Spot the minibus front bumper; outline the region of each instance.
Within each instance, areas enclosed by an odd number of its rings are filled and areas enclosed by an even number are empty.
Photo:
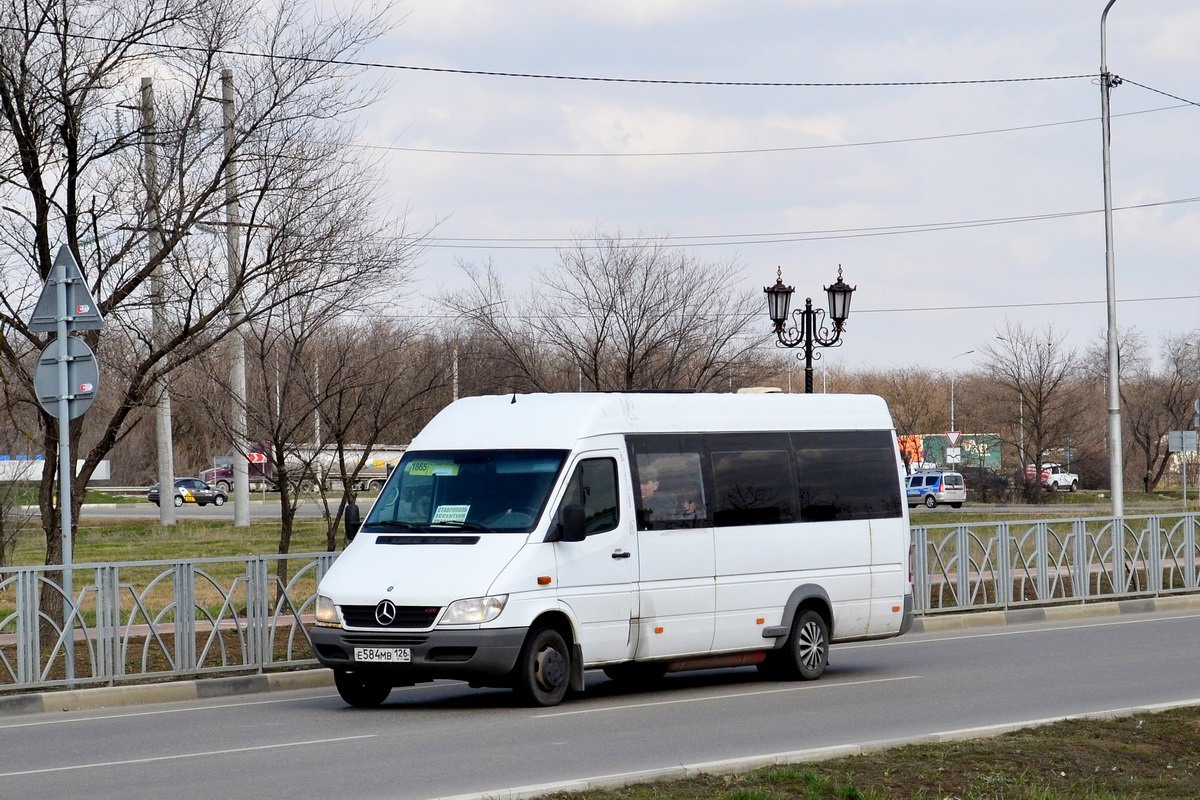
[[[316,657],[326,667],[388,675],[396,686],[441,678],[484,682],[494,681],[511,673],[528,632],[526,628],[415,631],[411,633],[348,630],[341,628],[314,626],[309,631]],[[386,662],[355,660],[356,651],[371,650],[403,651],[408,661]]]

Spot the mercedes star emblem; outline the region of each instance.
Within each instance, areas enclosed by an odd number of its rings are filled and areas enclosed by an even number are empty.
[[[385,627],[390,626],[396,618],[397,614],[397,609],[394,603],[390,600],[384,599],[376,606],[375,613],[375,619],[380,626]]]

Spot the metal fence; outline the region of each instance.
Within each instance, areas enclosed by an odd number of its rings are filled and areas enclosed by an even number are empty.
[[[318,582],[336,558],[334,553],[73,565],[71,572],[72,598],[64,595],[61,565],[0,569],[0,692],[35,687],[109,685],[127,681],[316,664],[302,619],[311,617]]]
[[[304,625],[312,615],[316,586],[336,557],[335,553],[74,565],[71,569],[74,596],[64,596],[61,566],[0,569],[0,692],[59,686],[111,685],[134,680],[163,679],[316,664]],[[1200,514],[1175,514],[1133,517],[970,523],[912,527],[914,584],[918,614],[1104,600],[1198,590]]]
[[[1199,514],[1183,514],[973,523],[912,527],[915,605],[918,613],[992,609],[1161,595],[1199,590],[1197,570]]]

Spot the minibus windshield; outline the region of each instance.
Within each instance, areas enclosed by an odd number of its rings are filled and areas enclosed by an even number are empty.
[[[548,500],[548,496],[568,455],[566,450],[457,450],[408,452],[394,470],[361,529],[365,534],[412,531],[438,532],[459,530],[479,532],[524,533],[531,532]]]

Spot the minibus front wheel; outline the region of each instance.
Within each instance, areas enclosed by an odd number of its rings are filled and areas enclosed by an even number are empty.
[[[386,700],[392,689],[391,683],[379,678],[367,674],[340,669],[334,669],[335,685],[339,694],[348,705],[357,708],[374,708],[379,706]]]
[[[513,687],[519,698],[527,705],[543,707],[557,705],[564,697],[569,687],[571,670],[570,649],[561,634],[553,628],[540,628],[530,632],[519,654],[515,670]]]

